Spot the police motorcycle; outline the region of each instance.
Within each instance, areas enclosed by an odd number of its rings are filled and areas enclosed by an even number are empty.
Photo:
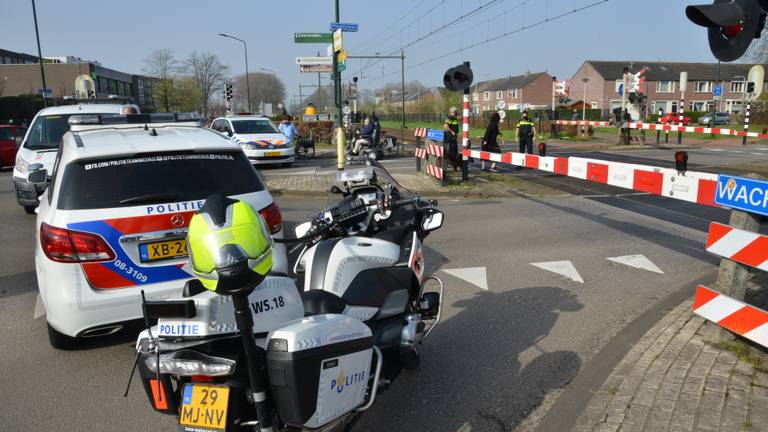
[[[372,406],[378,393],[393,381],[401,369],[417,366],[419,345],[440,322],[442,282],[433,277],[425,277],[422,242],[428,233],[441,227],[443,215],[433,204],[402,193],[395,183],[379,182],[389,176],[384,169],[370,167],[342,171],[334,191],[343,195],[340,203],[296,228],[295,250],[302,249],[296,270],[304,273],[304,291],[300,295],[293,280],[283,275],[270,274],[273,241],[262,218],[246,203],[219,196],[210,196],[191,222],[188,233],[189,260],[196,278],[188,283],[181,298],[162,301],[142,301],[147,328],[137,338],[135,363],[149,402],[156,411],[177,416],[182,431],[347,431],[365,410]],[[425,292],[428,280],[436,281],[437,291]]]

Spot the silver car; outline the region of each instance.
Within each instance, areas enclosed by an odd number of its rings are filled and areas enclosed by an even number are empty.
[[[728,113],[724,112],[711,112],[699,118],[699,124],[704,125],[712,125],[710,126],[719,125],[726,125],[730,123],[730,117]]]

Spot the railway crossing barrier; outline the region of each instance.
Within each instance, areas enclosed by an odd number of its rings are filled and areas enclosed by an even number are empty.
[[[424,128],[416,128],[414,134],[416,142],[415,156],[416,160],[416,168],[418,172],[422,172],[422,163],[424,166],[424,172],[428,175],[440,180],[442,187],[448,184],[447,174],[447,159],[445,156],[447,152],[446,145],[444,141],[444,131]]]

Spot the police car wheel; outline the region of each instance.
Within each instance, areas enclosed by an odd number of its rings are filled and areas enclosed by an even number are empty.
[[[48,331],[49,341],[51,346],[57,349],[64,350],[70,350],[79,347],[81,343],[81,339],[74,338],[59,332],[52,327],[46,322]]]
[[[26,213],[31,215],[34,214],[35,214],[35,210],[37,207],[38,206],[33,206],[25,205],[23,207]]]

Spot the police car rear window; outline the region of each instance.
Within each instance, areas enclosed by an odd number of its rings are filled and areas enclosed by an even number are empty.
[[[109,208],[199,200],[215,193],[230,195],[250,193],[264,190],[264,186],[253,167],[241,151],[226,152],[181,152],[144,154],[127,157],[77,161],[66,166],[61,182],[57,208],[67,210]]]

